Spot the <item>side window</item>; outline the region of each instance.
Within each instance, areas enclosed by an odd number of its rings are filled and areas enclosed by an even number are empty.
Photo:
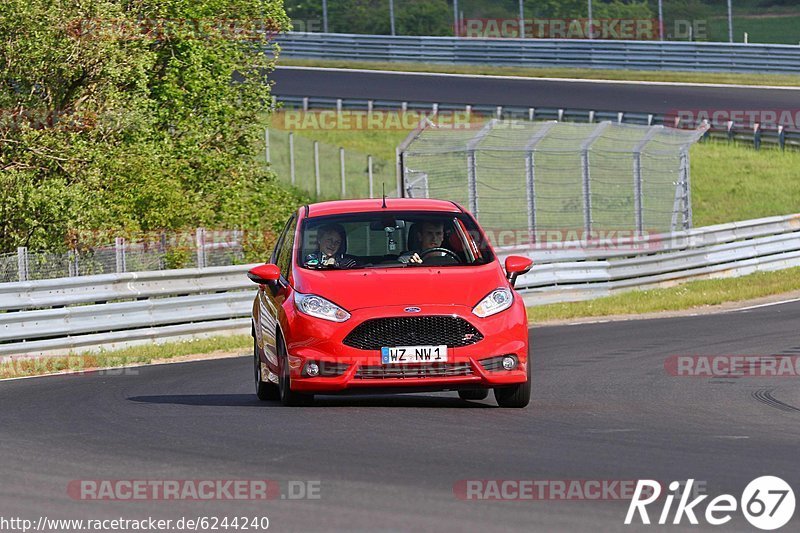
[[[296,219],[293,217],[288,224],[279,249],[276,263],[284,277],[288,277],[291,266],[292,253],[294,245],[296,225]]]

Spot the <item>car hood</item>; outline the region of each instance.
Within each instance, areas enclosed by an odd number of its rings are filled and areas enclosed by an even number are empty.
[[[303,269],[295,270],[294,287],[298,292],[319,295],[349,311],[363,308],[387,306],[454,305],[473,307],[494,289],[509,285],[498,263],[494,262],[487,265],[470,267],[418,267],[322,271]]]

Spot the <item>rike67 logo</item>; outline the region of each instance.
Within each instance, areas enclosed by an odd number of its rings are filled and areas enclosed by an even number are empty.
[[[678,496],[678,503],[675,508],[671,523],[678,526],[685,516],[689,523],[695,525],[699,524],[698,513],[709,525],[722,525],[728,523],[739,506],[747,521],[753,526],[762,530],[775,530],[787,524],[792,518],[795,508],[795,495],[790,485],[780,478],[772,476],[762,476],[751,481],[744,490],[739,501],[731,494],[720,495],[707,502],[704,513],[700,513],[700,504],[709,496],[701,494],[690,501],[694,480],[690,479],[684,484],[674,481],[670,483],[668,488],[671,493],[666,495],[657,523],[663,525],[669,523],[673,502]],[[638,480],[624,523],[629,526],[637,515],[642,524],[652,524],[647,507],[660,498],[662,490],[661,484],[653,480]],[[683,490],[679,495],[677,491],[683,486]]]

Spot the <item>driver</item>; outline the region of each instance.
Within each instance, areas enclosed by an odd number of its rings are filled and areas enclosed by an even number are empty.
[[[339,268],[350,268],[356,265],[356,259],[352,256],[346,255],[342,252],[346,247],[346,233],[343,227],[338,224],[333,223],[321,226],[318,228],[316,237],[317,251],[311,254],[307,255],[304,262],[307,267],[316,268],[332,267]]]
[[[441,248],[444,238],[444,225],[442,222],[429,220],[418,223],[412,229],[413,234],[409,236],[409,241],[419,243],[419,249],[410,250],[399,257],[398,260],[404,263],[422,263],[423,259],[420,254],[426,250],[437,248]],[[426,257],[442,257],[448,255],[443,252],[437,251],[423,255]]]

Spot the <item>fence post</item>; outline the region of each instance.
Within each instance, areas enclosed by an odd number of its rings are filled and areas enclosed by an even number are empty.
[[[636,231],[639,235],[643,235],[644,231],[642,178],[641,155],[647,143],[661,130],[661,126],[652,126],[642,139],[635,147],[633,153],[634,193],[634,214]]]
[[[29,277],[28,251],[27,247],[17,247],[18,263],[18,277],[19,281],[28,281]]]
[[[116,270],[117,273],[122,273],[126,272],[126,260],[125,239],[121,237],[117,237],[115,240],[115,248]]]
[[[313,144],[314,154],[315,182],[316,197],[319,198],[321,194],[320,170],[319,157],[319,142],[315,140]]]
[[[295,133],[291,132],[288,134],[289,142],[288,144],[289,148],[290,178],[291,184],[293,187],[296,183],[295,164],[294,141],[294,134]]]
[[[583,207],[585,238],[589,239],[592,228],[592,220],[590,171],[589,152],[592,144],[611,123],[608,121],[603,121],[593,131],[591,135],[584,141],[581,147],[582,177]]]
[[[535,183],[535,158],[534,151],[537,144],[546,136],[550,129],[556,125],[553,121],[545,124],[535,133],[531,137],[525,147],[526,153],[526,188],[528,208],[528,222],[529,238],[533,239],[536,228],[536,206]]]
[[[471,139],[467,143],[466,149],[467,155],[468,210],[478,219],[478,208],[477,171],[476,150],[481,141],[490,133],[492,129],[500,119],[492,119]]]
[[[265,160],[267,164],[271,164],[270,151],[270,142],[269,127],[265,128]]]
[[[79,268],[78,255],[77,251],[73,249],[68,252],[68,259],[69,277],[74,277],[79,276]]]
[[[196,228],[196,243],[197,265],[198,268],[206,268],[206,263],[205,228]]]
[[[369,198],[374,198],[374,187],[373,164],[373,159],[371,155],[368,155],[367,158],[368,174],[369,194]]]
[[[346,197],[346,182],[345,159],[345,152],[344,148],[340,147],[339,150],[340,167],[341,187],[341,197],[342,199]]]

